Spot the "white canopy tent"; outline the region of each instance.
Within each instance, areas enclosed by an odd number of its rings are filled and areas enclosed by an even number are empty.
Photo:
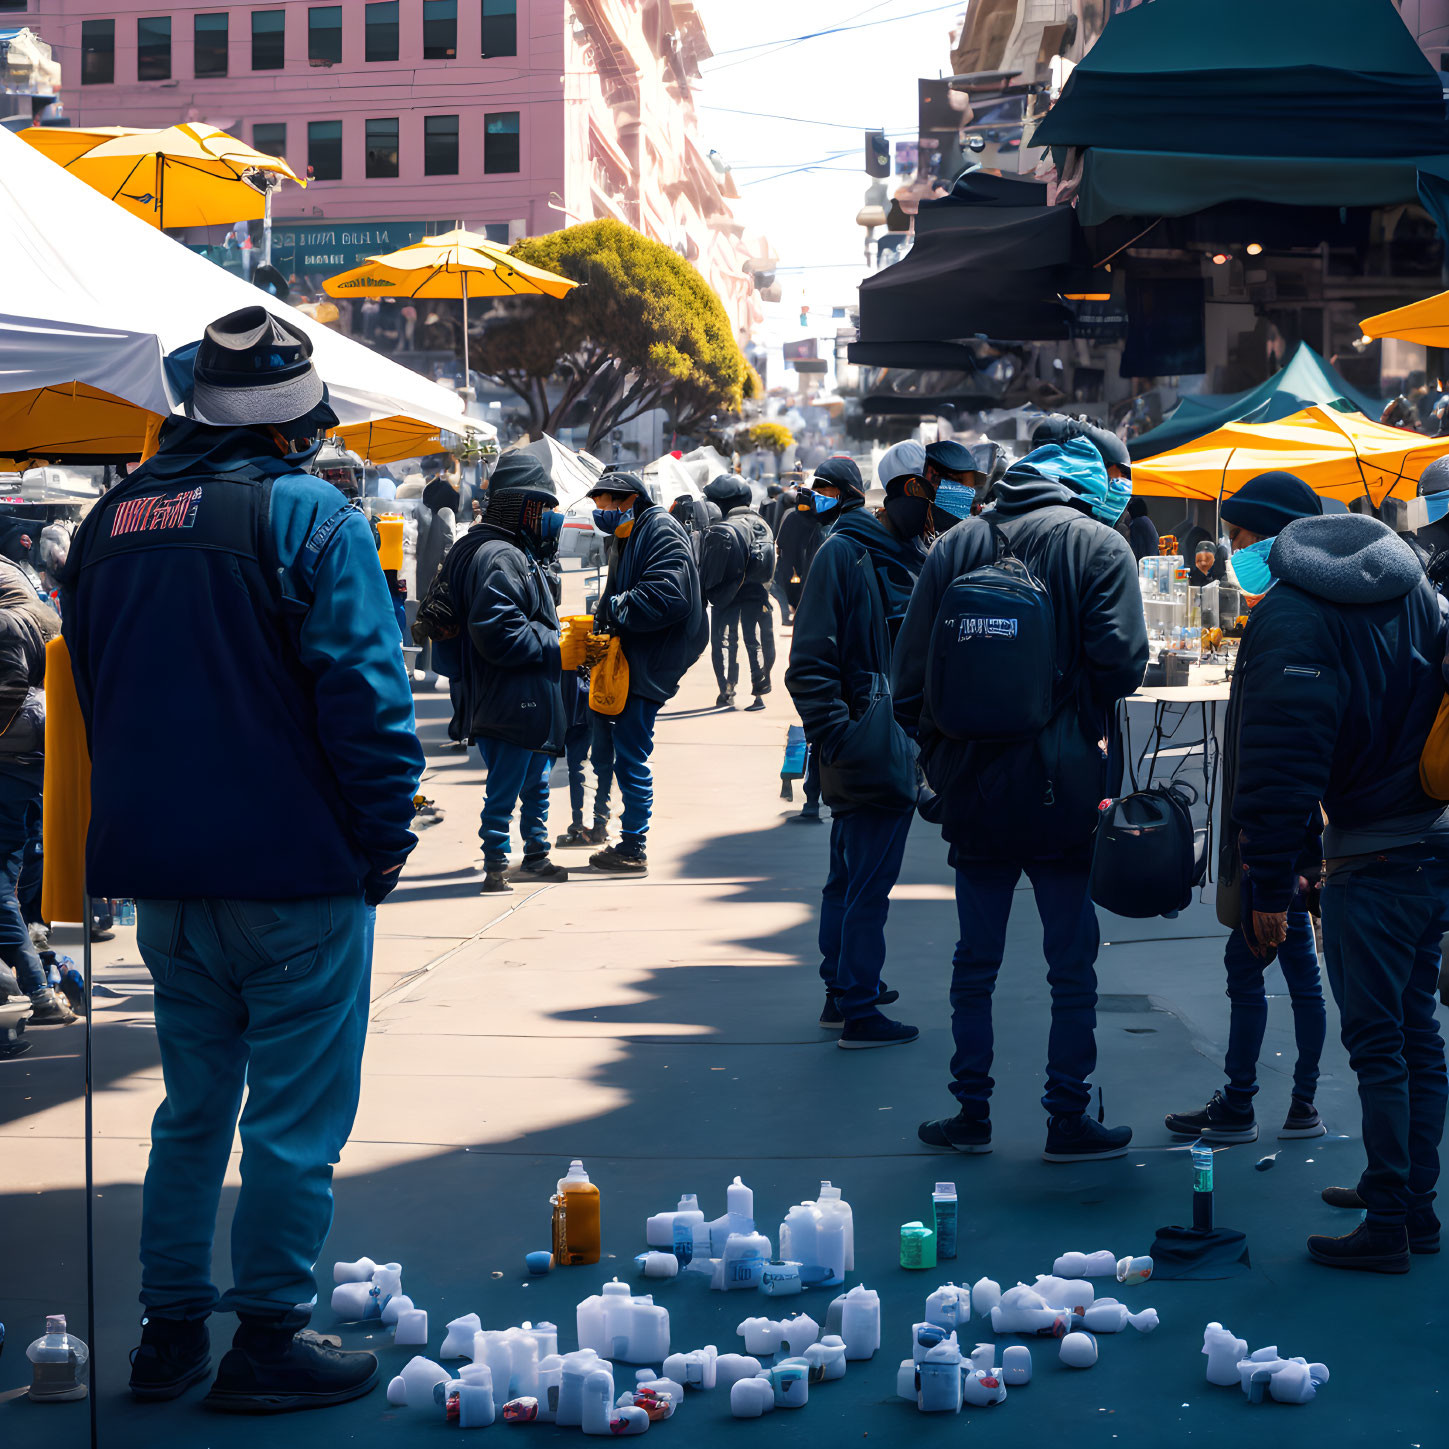
[[[261,304],[300,327],[314,340],[314,363],[329,388],[332,404],[344,426],[402,414],[455,433],[497,434],[488,423],[464,417],[462,400],[456,395],[309,318],[193,252],[115,204],[0,127],[0,393],[23,393],[81,383],[153,413],[174,413],[180,402],[165,373],[165,354],[200,339],[208,322],[245,306]]]

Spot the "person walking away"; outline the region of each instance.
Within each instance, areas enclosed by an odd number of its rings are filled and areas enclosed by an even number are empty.
[[[484,857],[484,893],[511,892],[507,874],[513,816],[517,811],[524,852],[517,876],[530,881],[565,881],[569,874],[550,860],[547,824],[551,762],[564,753],[566,725],[562,692],[559,621],[546,568],[556,554],[562,523],[555,487],[539,458],[516,449],[504,455],[491,478],[484,518],[470,530],[477,544],[463,560],[450,564],[449,583],[456,586],[459,614],[466,618],[467,647],[463,651],[463,688],[468,732],[488,770],[479,831]]]
[[[775,575],[776,596],[782,599],[782,619],[787,626],[792,623],[792,611],[798,606],[812,562],[825,538],[824,526],[803,489],[787,489],[782,496],[791,499],[790,505],[782,514],[777,540],[777,561]]]
[[[0,957],[13,971],[19,988],[31,1001],[29,1026],[63,1026],[77,1020],[67,1001],[49,987],[44,966],[21,908],[17,890],[32,828],[38,822],[44,771],[45,685],[46,643],[60,632],[60,617],[42,602],[21,569],[9,560],[0,559]]]
[[[1441,941],[1449,927],[1449,812],[1422,789],[1418,762],[1444,693],[1445,609],[1411,548],[1378,520],[1354,513],[1300,519],[1283,528],[1266,556],[1267,572],[1276,583],[1252,612],[1238,733],[1238,769],[1232,803],[1243,867],[1252,882],[1252,930],[1260,945],[1280,948],[1287,937],[1299,867],[1323,811],[1326,876],[1322,899],[1325,964],[1350,1062],[1358,1080],[1366,1166],[1356,1189],[1365,1219],[1347,1236],[1309,1236],[1308,1256],[1326,1266],[1395,1273],[1408,1271],[1410,1251],[1438,1251],[1440,1226],[1433,1208],[1446,1106],[1446,1058],[1434,1011]],[[1330,1200],[1344,1202],[1347,1190],[1333,1189]]]
[[[1043,1107],[1048,1115],[1045,1160],[1056,1163],[1121,1156],[1132,1136],[1130,1127],[1107,1127],[1088,1116],[1095,1047],[1097,922],[1089,891],[1091,849],[1100,800],[1116,792],[1103,742],[1115,738],[1114,705],[1138,687],[1149,655],[1135,566],[1128,546],[1112,526],[1130,494],[1130,483],[1111,480],[1092,442],[1076,437],[1034,450],[1001,477],[994,508],[949,530],[930,553],[910,605],[895,655],[894,688],[897,718],[920,739],[922,766],[935,797],[926,808],[948,843],[960,924],[950,991],[955,1049],[950,1069],[957,1116],[921,1124],[918,1137],[927,1145],[978,1153],[990,1151],[993,1042],[991,998],[1002,961],[1014,889],[1023,872],[1031,882],[1041,922],[1052,1004]],[[996,629],[992,638],[1038,640],[1036,652],[1012,648],[1009,668],[1022,696],[1049,701],[1047,724],[1022,737],[1014,721],[994,718],[998,696],[967,681],[975,656],[963,660],[951,646],[961,639],[977,645],[996,618],[981,616],[982,629],[962,634],[968,619],[953,617],[954,629],[937,626],[952,586],[1007,554],[1044,590],[1049,628],[1019,633]],[[934,674],[956,686],[949,695],[926,683]]]
[[[737,638],[743,634],[754,699],[747,711],[764,710],[764,695],[770,692],[776,650],[769,598],[776,565],[775,539],[765,521],[753,510],[749,485],[736,475],[725,474],[710,482],[704,496],[721,509],[722,519],[708,531],[701,553],[701,583],[711,607],[713,662],[722,702],[732,708],[738,676]]]
[[[683,529],[666,511],[651,502],[641,478],[624,469],[604,475],[590,494],[595,503],[594,524],[609,537],[607,575],[594,620],[599,639],[590,641],[590,666],[603,661],[607,634],[619,637],[630,677],[625,708],[611,720],[613,774],[622,800],[621,841],[590,856],[591,867],[611,874],[642,875],[647,874],[647,837],[653,805],[653,778],[650,766],[656,717],[707,644],[709,632],[699,575]],[[596,764],[602,754],[595,734]]]
[[[335,422],[306,334],[255,305],[212,322],[197,349],[188,418],[165,421],[157,454],[99,500],[77,532],[62,578],[63,626],[93,763],[85,877],[91,893],[137,900],[137,944],[155,983],[154,1018],[167,1097],[157,1111],[141,1204],[141,1301],[146,1312],[129,1382],[137,1398],[172,1399],[209,1372],[209,1315],[234,1311],[241,1321],[205,1403],[233,1412],[275,1412],[336,1404],[368,1392],[377,1382],[377,1359],[303,1331],[318,1296],[314,1270],[332,1219],[331,1175],[355,1118],[368,1011],[374,908],[393,888],[416,839],[408,827],[424,758],[414,730],[410,685],[368,520],[304,466]],[[210,1275],[214,1223],[240,1112],[242,1182],[231,1221],[231,1288],[219,1295]],[[157,781],[175,782],[165,813],[156,812]]]
[[[1219,884],[1240,881],[1244,925],[1230,934],[1223,950],[1231,1019],[1225,1061],[1226,1084],[1201,1110],[1168,1114],[1165,1125],[1173,1134],[1226,1144],[1252,1142],[1259,1136],[1254,1110],[1258,1063],[1269,1015],[1263,977],[1274,955],[1252,936],[1252,878],[1241,876],[1233,801],[1238,771],[1239,722],[1247,680],[1272,689],[1274,681],[1251,666],[1256,644],[1252,610],[1232,680],[1224,734],[1224,827],[1219,856]],[[1291,998],[1297,1051],[1289,1109],[1278,1138],[1288,1140],[1323,1136],[1326,1130],[1314,1105],[1319,1063],[1326,1035],[1326,1018],[1315,940],[1308,908],[1310,891],[1316,895],[1322,867],[1319,831],[1309,828],[1294,875],[1294,887],[1286,916],[1287,934],[1275,954]],[[1320,498],[1297,476],[1279,472],[1255,476],[1221,506],[1221,516],[1234,541],[1235,574],[1250,595],[1266,594],[1272,584],[1265,559],[1281,529],[1298,518],[1321,515]]]
[[[883,510],[867,510],[863,478],[851,458],[829,458],[818,467],[806,499],[831,524],[799,603],[785,683],[824,771],[840,767],[849,756],[855,729],[889,677],[892,649],[925,556],[925,542],[932,524],[923,448],[910,442],[886,451],[877,469],[887,492]],[[855,797],[825,791],[832,813],[829,872],[822,892],[819,935],[825,1002],[818,1022],[823,1029],[841,1031],[839,1045],[847,1050],[884,1047],[916,1041],[919,1028],[887,1017],[880,1009],[900,997],[882,981],[889,897],[899,873],[915,804],[915,770],[892,791],[887,758],[862,761]]]

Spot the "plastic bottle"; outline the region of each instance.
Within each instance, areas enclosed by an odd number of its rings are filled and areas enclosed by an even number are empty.
[[[727,1205],[725,1214],[709,1224],[710,1234],[710,1254],[717,1257],[724,1256],[725,1244],[730,1236],[736,1234],[753,1234],[756,1226],[753,1207],[753,1192],[737,1175],[727,1190]]]
[[[128,927],[134,927],[136,923],[136,912],[134,899],[124,899],[120,905],[119,924]]]
[[[39,1402],[61,1402],[78,1400],[86,1397],[88,1389],[89,1353],[86,1343],[68,1333],[65,1315],[47,1315],[45,1334],[30,1344],[26,1352],[33,1373],[28,1397]]]
[[[817,1206],[821,1213],[823,1222],[828,1225],[839,1223],[843,1225],[844,1248],[844,1273],[854,1272],[854,1256],[853,1210],[843,1198],[840,1188],[834,1186],[828,1181],[822,1181]]]
[[[900,1234],[900,1266],[907,1269],[923,1269],[936,1267],[936,1254],[935,1233],[918,1220],[901,1225]]]
[[[1211,1147],[1200,1140],[1191,1146],[1193,1174],[1193,1228],[1199,1230],[1211,1230],[1213,1226],[1213,1155]]]
[[[952,1182],[938,1182],[933,1193],[934,1222],[937,1256],[943,1260],[954,1260],[957,1254],[958,1203],[956,1185]]]
[[[568,1174],[558,1180],[556,1193],[551,1199],[553,1210],[553,1252],[556,1266],[587,1265],[597,1263],[601,1255],[600,1196],[598,1187],[592,1183],[580,1160],[570,1162]]]

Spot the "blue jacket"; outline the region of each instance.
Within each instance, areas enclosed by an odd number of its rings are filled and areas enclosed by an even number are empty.
[[[596,627],[607,627],[619,635],[629,668],[629,696],[661,704],[673,697],[683,677],[708,645],[709,627],[696,564],[686,532],[674,518],[640,494],[632,530],[625,539],[614,538],[609,545],[609,568]]]
[[[1328,818],[1322,848],[1327,857],[1355,853],[1339,841],[1348,832],[1413,833],[1414,821],[1431,823],[1444,808],[1419,786],[1419,758],[1444,692],[1445,628],[1441,603],[1410,548],[1379,521],[1361,515],[1341,514],[1295,520],[1277,537],[1268,560],[1277,583],[1253,610],[1243,644],[1234,694],[1242,703],[1228,741],[1238,759],[1230,810],[1243,861],[1254,878],[1254,905],[1265,912],[1287,910],[1300,857],[1311,846],[1320,802]]]
[[[88,886],[97,895],[158,898],[224,897],[274,899],[361,892],[380,900],[417,841],[409,827],[424,757],[414,730],[411,692],[387,589],[368,522],[334,487],[279,457],[257,432],[169,422],[159,454],[104,496],[77,532],[63,575],[63,625],[92,754],[92,812],[87,847]]]

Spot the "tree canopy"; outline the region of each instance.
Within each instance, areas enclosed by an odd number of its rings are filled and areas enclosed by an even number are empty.
[[[788,428],[781,424],[773,422],[761,422],[753,425],[738,438],[742,451],[766,451],[779,456],[795,442],[794,436]]]
[[[581,404],[587,411],[587,448],[592,449],[616,427],[654,408],[665,408],[679,432],[704,432],[723,414],[738,414],[745,399],[758,395],[758,380],[741,352],[722,304],[699,272],[674,251],[615,220],[604,219],[519,242],[511,251],[522,259],[583,283],[564,299],[508,298],[485,317],[481,342],[473,352],[475,368],[516,392],[527,406],[531,432],[556,431]]]

